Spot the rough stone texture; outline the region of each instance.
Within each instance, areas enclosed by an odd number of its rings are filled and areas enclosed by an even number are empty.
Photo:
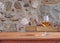
[[[58,18],[60,14],[59,12],[60,12],[60,10],[59,10],[59,6],[60,5],[58,1],[48,1],[48,0],[45,0],[45,2],[44,2],[44,0],[0,0],[0,31],[2,31],[3,32],[4,31],[4,32],[15,32],[15,31],[25,32],[25,28],[26,26],[36,26],[39,23],[43,21],[43,17],[46,14],[46,15],[49,15],[50,18],[50,22],[54,22],[55,20],[56,22],[60,22],[60,19]],[[25,22],[24,24],[21,22],[23,20],[23,22]],[[50,2],[53,2],[53,3],[50,3]],[[56,2],[55,4],[54,2]],[[49,2],[47,3],[47,2]],[[24,20],[26,20],[24,21]],[[57,2],[58,2],[58,3]],[[45,3],[46,3],[46,4]],[[54,3],[54,4],[53,4]],[[58,21],[59,20],[59,21]],[[26,21],[26,22],[25,21]]]

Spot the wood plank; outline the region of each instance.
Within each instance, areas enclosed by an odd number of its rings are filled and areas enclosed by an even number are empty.
[[[6,39],[26,39],[24,40],[33,39],[59,39],[60,37],[60,32],[46,32],[48,33],[44,32],[1,32],[0,34],[0,38],[1,40]]]
[[[55,43],[55,41],[3,41],[0,43]]]

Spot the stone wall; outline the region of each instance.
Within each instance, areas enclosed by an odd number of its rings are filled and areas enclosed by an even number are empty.
[[[57,20],[60,20],[60,19],[58,19],[58,16],[60,15],[59,11],[60,12],[60,10],[58,9],[59,8],[59,6],[60,5],[59,2],[57,3],[57,1],[54,1],[52,2],[52,1],[47,1],[47,0],[0,0],[0,31],[3,31],[3,32],[17,32],[17,31],[20,31],[20,32],[25,32],[25,28],[26,26],[37,26],[37,24],[40,24],[40,22],[42,22],[44,20],[42,19],[45,14],[44,12],[46,11],[46,14],[49,15],[50,18],[50,22],[52,22],[52,21],[57,21]],[[53,6],[53,5],[55,5]],[[56,7],[57,6],[57,7]],[[53,10],[52,9],[53,9]],[[52,12],[53,11],[53,12]],[[59,14],[59,15],[58,14]]]

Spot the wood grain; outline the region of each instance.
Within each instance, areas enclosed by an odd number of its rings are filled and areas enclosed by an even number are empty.
[[[6,39],[22,39],[20,40],[25,39],[25,40],[32,39],[59,39],[60,37],[60,32],[46,32],[48,33],[44,32],[24,32],[26,33],[22,32],[24,33],[18,32],[1,32],[0,34],[0,38],[1,40]]]

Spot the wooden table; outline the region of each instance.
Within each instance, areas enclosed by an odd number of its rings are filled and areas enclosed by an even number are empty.
[[[26,33],[18,32],[1,32],[0,35],[0,43],[60,43],[60,33],[58,32],[46,32],[48,33],[44,32],[24,32]]]

